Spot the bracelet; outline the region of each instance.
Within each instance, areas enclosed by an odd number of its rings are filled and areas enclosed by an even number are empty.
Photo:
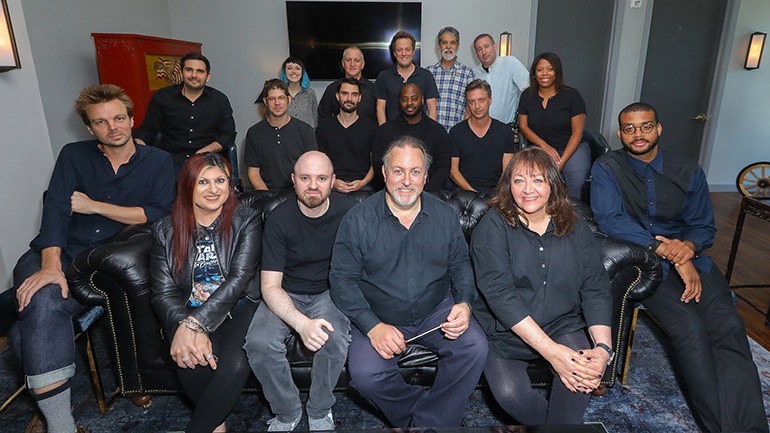
[[[208,331],[198,322],[190,318],[186,318],[179,321],[180,325],[184,324],[185,327],[193,331],[197,334],[201,333],[208,334]]]

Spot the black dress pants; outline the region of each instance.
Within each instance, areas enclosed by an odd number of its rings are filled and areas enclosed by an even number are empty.
[[[655,294],[642,302],[655,317],[669,338],[673,349],[675,367],[684,382],[684,392],[689,401],[694,417],[704,432],[769,432],[756,366],[753,361],[747,339],[743,320],[736,311],[727,282],[716,266],[712,265],[711,272],[699,272],[702,286],[701,300],[697,303],[693,300],[685,304],[679,300],[684,290],[684,284],[673,266]]]

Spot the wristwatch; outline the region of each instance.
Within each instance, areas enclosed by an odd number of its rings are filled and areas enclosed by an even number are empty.
[[[597,343],[596,345],[595,343],[595,348],[597,347],[602,349],[606,351],[608,353],[609,357],[607,364],[609,364],[614,360],[615,354],[615,353],[610,347],[603,343]]]

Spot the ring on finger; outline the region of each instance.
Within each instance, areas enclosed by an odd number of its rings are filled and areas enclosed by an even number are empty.
[[[183,357],[182,356],[181,360],[184,364],[185,363],[189,362],[189,357],[185,357],[187,356]]]
[[[204,355],[205,360],[209,360],[216,357],[215,356],[213,353],[209,353],[209,354]]]

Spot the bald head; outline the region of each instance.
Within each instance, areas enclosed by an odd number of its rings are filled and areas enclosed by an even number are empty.
[[[346,77],[352,77],[360,80],[362,77],[362,71],[365,64],[363,52],[356,46],[347,47],[343,52],[342,61],[342,66],[345,72]]]
[[[298,173],[308,169],[308,166],[316,166],[326,172],[331,176],[333,173],[333,166],[331,161],[327,155],[319,151],[312,150],[314,151],[309,151],[301,155],[296,162],[294,166],[294,174],[298,174]]]
[[[294,167],[294,171],[291,176],[301,211],[309,217],[317,217],[323,215],[328,209],[327,203],[335,178],[332,162],[324,153],[317,151],[309,151],[300,156]]]

